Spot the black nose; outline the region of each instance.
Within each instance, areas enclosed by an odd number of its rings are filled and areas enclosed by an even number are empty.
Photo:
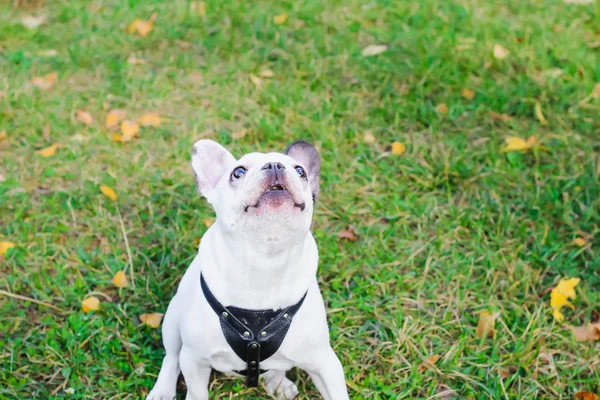
[[[278,162],[268,162],[260,169],[264,170],[268,170],[266,169],[273,170],[278,170],[285,169],[285,167],[282,163]]]

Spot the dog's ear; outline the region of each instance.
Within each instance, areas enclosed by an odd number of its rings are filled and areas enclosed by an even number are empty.
[[[308,179],[312,192],[313,200],[316,201],[319,191],[320,169],[320,155],[314,146],[304,141],[296,141],[287,147],[285,153],[303,165],[307,170]]]
[[[211,202],[210,195],[220,180],[233,166],[235,159],[229,151],[219,144],[211,140],[203,139],[196,142],[193,147],[191,157],[191,163],[195,178],[198,192],[205,197]]]

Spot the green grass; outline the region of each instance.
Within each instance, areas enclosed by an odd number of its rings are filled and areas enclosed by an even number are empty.
[[[298,137],[314,142],[323,154],[322,189],[313,227],[321,253],[320,282],[329,312],[332,342],[344,365],[352,399],[498,399],[571,398],[578,389],[600,392],[599,343],[577,343],[570,332],[552,319],[547,290],[565,276],[581,277],[574,311],[565,310],[566,324],[588,322],[599,305],[600,99],[587,98],[600,78],[600,49],[587,46],[599,39],[600,5],[567,5],[559,0],[302,1],[208,1],[206,18],[191,13],[188,1],[58,1],[34,5],[0,5],[0,129],[8,134],[0,146],[0,238],[18,245],[0,260],[1,290],[58,306],[64,313],[14,297],[0,296],[0,398],[138,399],[153,386],[163,354],[160,331],[141,326],[137,316],[145,312],[164,312],[195,252],[194,240],[207,230],[201,220],[213,215],[209,205],[197,196],[189,165],[190,145],[200,137],[214,138],[239,155],[245,152],[281,150]],[[151,110],[170,119],[156,129],[146,128],[133,143],[115,144],[102,122],[112,108],[125,109],[131,119]],[[241,381],[217,376],[210,385],[213,398],[265,398],[266,391],[245,389]],[[534,135],[547,149],[524,153],[502,153],[504,137]],[[474,336],[479,311],[499,312],[496,337],[482,340]],[[129,266],[125,232],[132,256],[136,286],[118,290],[109,283],[114,273]],[[155,28],[145,39],[127,34],[126,27],[135,17],[146,18],[158,11]],[[57,71],[58,85],[44,92],[27,84],[33,77]],[[79,302],[91,292],[104,292],[100,311],[84,315]],[[292,372],[304,399],[319,397],[306,373]],[[34,30],[23,28],[18,19],[29,12],[48,15],[47,23]],[[374,57],[361,57],[364,46],[386,42],[390,50]],[[276,75],[257,87],[249,77],[270,68]],[[112,186],[120,196],[115,204],[99,193],[99,184]],[[360,237],[354,243],[337,238],[337,232],[352,226]],[[72,117],[79,108],[96,117],[90,128]],[[62,144],[54,157],[42,158],[33,152],[55,143]],[[408,151],[400,157],[387,153],[393,140],[405,143]],[[496,42],[511,51],[506,60],[493,59],[492,48]],[[435,367],[420,373],[419,364],[430,355],[440,355]],[[538,101],[549,124],[542,126],[533,109]],[[133,66],[126,62],[132,52],[147,63]],[[287,23],[275,26],[272,17],[286,11]],[[505,123],[491,118],[491,111],[514,117]],[[470,102],[460,95],[462,87],[477,92]],[[434,109],[444,102],[450,110],[445,116]],[[588,242],[582,249],[571,242],[581,236]],[[377,138],[375,144],[363,141],[368,130]],[[231,136],[244,128],[248,134],[239,140]],[[54,48],[54,58],[39,54]]]

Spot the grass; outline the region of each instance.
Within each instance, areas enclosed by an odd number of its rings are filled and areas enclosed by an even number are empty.
[[[565,276],[581,277],[574,310],[565,310],[566,323],[576,325],[589,321],[599,310],[600,100],[588,97],[600,79],[599,4],[571,5],[559,0],[537,1],[432,0],[414,1],[207,1],[205,18],[191,12],[189,1],[54,1],[0,5],[0,130],[8,133],[0,146],[0,238],[17,244],[0,261],[1,290],[56,306],[65,312],[11,296],[0,296],[0,398],[138,399],[153,386],[163,354],[160,331],[139,325],[139,314],[164,311],[206,228],[202,220],[213,215],[207,203],[197,196],[188,161],[193,140],[204,137],[216,139],[235,153],[280,150],[298,137],[317,143],[323,159],[321,196],[313,225],[321,253],[320,282],[329,312],[332,342],[344,365],[352,399],[504,399],[571,398],[579,389],[600,393],[599,343],[577,343],[570,331],[552,319],[547,290]],[[103,123],[109,109],[123,108],[131,118],[154,111],[169,119],[157,129],[144,128],[140,138],[125,144],[114,143]],[[241,381],[218,376],[210,383],[213,398],[265,398],[266,391],[245,389]],[[502,153],[502,143],[508,136],[536,136],[545,148],[525,153]],[[477,339],[475,329],[480,311],[499,313],[496,338]],[[144,39],[125,32],[135,18],[147,19],[155,10],[159,14],[153,31]],[[109,283],[115,272],[127,268],[130,251],[136,286],[118,290]],[[320,397],[309,378],[301,371],[291,373],[305,399]],[[28,84],[33,76],[57,72],[58,84],[44,92]],[[47,22],[33,31],[22,27],[18,18],[30,13],[48,15]],[[102,301],[100,311],[84,315],[80,300],[94,291]],[[364,46],[386,42],[390,50],[374,57],[361,57]],[[72,117],[78,108],[90,112],[96,121],[88,128]],[[120,196],[116,204],[100,194],[99,185],[112,186]],[[388,154],[392,141],[405,143],[408,151],[400,157]],[[60,142],[56,156],[43,158],[34,151]],[[491,48],[497,43],[511,51],[505,60],[494,59]],[[351,226],[359,240],[345,242],[336,235]],[[266,68],[275,74],[257,86],[251,79]],[[421,371],[418,366],[430,355],[440,355],[434,367]],[[512,116],[509,122],[490,118],[491,111]],[[540,104],[548,125],[536,118],[535,102]],[[472,101],[461,97],[463,87],[476,91]],[[274,15],[288,13],[285,24],[273,24]],[[126,62],[131,54],[146,63],[134,66]],[[584,248],[572,244],[577,236],[587,240]],[[447,104],[448,114],[436,112],[438,104]],[[368,131],[375,137],[375,144],[363,140]]]

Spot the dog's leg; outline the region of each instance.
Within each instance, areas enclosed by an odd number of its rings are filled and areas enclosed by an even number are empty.
[[[325,400],[345,400],[349,399],[342,365],[332,348],[327,349],[314,355],[315,363],[306,368],[315,385]]]
[[[166,351],[157,381],[152,390],[145,400],[171,400],[175,398],[176,392],[176,383],[180,372],[179,361],[179,355],[182,345],[179,327],[179,312],[178,299],[176,296],[169,305],[162,326],[163,343]]]
[[[267,391],[271,396],[275,396],[279,400],[285,400],[294,399],[299,393],[296,385],[285,376],[285,371],[271,370],[265,374],[265,386]]]
[[[212,367],[200,364],[191,357],[190,350],[184,347],[180,354],[179,360],[182,372],[184,376],[187,387],[187,393],[186,400],[208,400],[209,398],[208,386],[211,370]]]

